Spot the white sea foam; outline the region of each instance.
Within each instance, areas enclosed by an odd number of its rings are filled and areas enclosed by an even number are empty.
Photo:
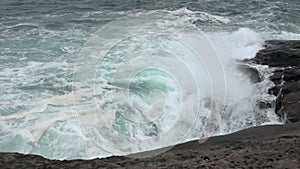
[[[1,101],[0,131],[1,141],[1,151],[14,151],[39,154],[49,158],[64,159],[104,157],[109,155],[113,152],[118,152],[116,146],[123,141],[112,138],[121,131],[126,131],[127,137],[136,138],[147,138],[153,134],[161,134],[160,131],[168,131],[178,117],[178,113],[172,114],[179,107],[176,98],[183,97],[182,103],[184,111],[189,112],[197,110],[195,102],[199,102],[201,113],[194,124],[190,124],[193,113],[182,115],[180,125],[174,133],[181,135],[186,134],[184,129],[192,125],[191,129],[183,139],[176,140],[176,136],[163,140],[161,145],[154,145],[140,140],[137,144],[129,144],[123,149],[131,149],[135,152],[149,150],[155,148],[189,140],[209,137],[214,135],[225,134],[253,126],[279,123],[273,109],[260,110],[256,105],[256,100],[274,101],[274,97],[266,94],[266,90],[273,84],[267,78],[270,74],[270,70],[267,66],[255,65],[248,65],[259,70],[264,78],[262,82],[253,85],[247,76],[238,71],[237,66],[239,64],[236,60],[254,57],[256,52],[262,48],[263,41],[268,38],[299,39],[299,34],[284,32],[278,35],[260,33],[248,28],[240,28],[234,31],[225,32],[204,32],[206,38],[210,40],[222,63],[222,68],[225,72],[226,86],[220,86],[226,89],[226,100],[217,98],[210,103],[209,81],[205,75],[203,67],[187,56],[181,58],[187,67],[194,71],[194,75],[201,78],[195,80],[199,82],[204,81],[201,85],[202,96],[199,101],[194,92],[193,87],[187,80],[191,78],[185,74],[188,70],[182,71],[177,65],[183,64],[163,52],[163,58],[155,57],[155,62],[148,59],[135,58],[144,63],[127,62],[127,69],[119,69],[119,77],[133,70],[132,65],[143,67],[149,63],[159,63],[164,64],[164,60],[169,62],[164,67],[173,73],[181,85],[185,86],[185,92],[181,93],[172,76],[164,76],[163,71],[156,79],[162,80],[151,84],[161,85],[171,88],[162,93],[150,93],[148,97],[136,95],[131,95],[135,105],[142,110],[160,110],[160,106],[168,105],[169,114],[153,126],[149,125],[142,128],[133,125],[121,126],[116,132],[118,115],[114,110],[113,103],[119,103],[119,105],[130,105],[128,100],[118,93],[129,91],[124,89],[124,84],[128,84],[129,78],[112,83],[103,76],[98,77],[94,74],[82,75],[91,78],[81,83],[77,80],[73,84],[73,94],[68,90],[65,94],[41,93],[35,93],[29,90],[19,88],[35,85],[42,86],[47,83],[39,76],[38,72],[58,67],[67,74],[75,66],[72,59],[68,62],[27,62],[25,66],[1,69],[0,78],[7,80],[1,87],[1,96],[6,94]],[[225,17],[202,12],[196,12],[184,8],[174,11],[157,11],[163,15],[153,26],[156,30],[150,29],[153,33],[157,33],[166,28],[171,32],[180,32],[179,28],[196,28],[192,23],[197,20],[228,24],[232,21]],[[100,130],[112,132],[108,136],[98,133],[97,138],[109,147],[99,147],[88,133],[89,129],[84,128],[86,123],[98,126]],[[158,44],[178,54],[183,51],[179,50],[179,44],[173,41],[158,41]],[[132,82],[150,82],[145,73],[141,71]],[[70,85],[70,81],[56,77],[52,77],[62,84],[55,84],[61,88]],[[147,43],[137,41],[133,38],[125,46],[131,49],[134,45],[141,44],[147,45]],[[115,64],[115,60],[108,62],[104,75],[109,74]],[[75,52],[75,48],[66,46],[61,48],[62,52],[66,53]],[[73,31],[65,37],[72,36],[77,33],[86,39],[87,32],[79,32]],[[102,116],[98,116],[102,105],[107,106]],[[157,109],[152,109],[150,101],[157,101]],[[84,17],[101,14],[96,12],[84,14]],[[51,73],[44,72],[43,76],[50,77],[57,72]],[[122,51],[115,50],[114,56],[123,55]],[[98,66],[98,61],[89,65],[84,65],[87,67]],[[57,36],[55,31],[43,30],[41,32],[53,33]],[[211,71],[216,68],[211,64],[207,64]],[[156,100],[166,98],[171,99],[166,102]],[[139,25],[136,29],[143,29],[148,27]],[[132,109],[126,107],[122,107],[124,111]],[[134,116],[139,120],[145,116]],[[19,145],[11,145],[15,140]],[[143,15],[144,11],[135,15]],[[195,42],[194,46],[201,45]],[[112,59],[120,59],[119,56]],[[157,140],[164,137],[156,137]],[[81,117],[79,122],[77,116]]]

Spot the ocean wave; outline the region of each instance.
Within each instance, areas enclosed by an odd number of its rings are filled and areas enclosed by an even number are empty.
[[[124,147],[126,153],[148,150],[189,140],[229,133],[253,126],[273,123],[278,123],[276,116],[271,109],[260,110],[257,105],[257,100],[273,101],[275,98],[265,94],[265,90],[273,84],[268,80],[269,73],[265,67],[260,65],[247,65],[261,71],[264,80],[256,84],[251,83],[247,76],[238,71],[239,60],[254,57],[256,52],[261,48],[264,40],[270,38],[278,38],[299,39],[299,34],[287,31],[275,32],[267,30],[262,32],[248,24],[242,23],[237,27],[232,24],[238,22],[235,18],[214,14],[209,12],[193,11],[186,8],[182,8],[175,10],[156,10],[127,13],[125,17],[120,18],[120,13],[111,11],[112,20],[130,18],[129,22],[122,23],[118,22],[118,27],[107,27],[106,36],[100,37],[104,46],[104,42],[112,42],[108,39],[129,36],[113,46],[101,63],[91,57],[78,54],[79,50],[88,39],[93,40],[86,37],[100,28],[104,29],[106,25],[95,25],[95,22],[89,23],[86,17],[105,17],[102,12],[82,12],[78,14],[79,23],[64,23],[62,29],[48,29],[44,22],[39,22],[38,27],[32,23],[26,21],[26,25],[15,24],[4,28],[7,40],[2,39],[1,44],[1,55],[4,59],[0,66],[1,96],[0,123],[1,151],[14,151],[26,153],[39,154],[49,158],[60,159],[71,159],[80,158],[85,159],[115,155],[113,151],[121,154],[116,145],[122,145],[127,138],[140,139],[138,144],[129,144]],[[219,58],[220,65],[206,65],[196,60],[191,47],[203,50],[207,41]],[[210,67],[210,72],[216,70],[220,67],[224,71],[225,85],[215,85],[221,88],[214,88],[215,92],[226,91],[225,96],[219,95],[212,100],[210,91],[211,85],[210,78],[220,78],[208,76],[206,67]],[[165,139],[161,145],[154,145],[142,140],[165,134],[174,126],[178,117],[182,118],[176,132],[185,137],[172,137]],[[86,123],[96,125],[100,131],[100,135],[92,136],[88,134],[89,129],[81,125]],[[28,36],[13,29],[33,25],[35,30],[28,30]],[[83,68],[98,70],[76,74],[76,69],[82,64]],[[187,46],[179,40],[188,35],[194,35],[188,42],[191,46]],[[107,147],[98,146],[93,139],[101,139]],[[63,16],[54,14],[45,18],[58,19]],[[123,117],[140,123],[125,123]],[[142,111],[148,112],[154,116],[143,117]],[[129,35],[130,31],[136,31],[139,36]],[[220,27],[217,29],[208,29],[211,25]],[[146,68],[150,68],[135,72],[135,68]],[[121,137],[114,138],[114,133],[121,134]],[[86,52],[102,52],[106,51],[97,51],[92,49]],[[181,109],[185,116],[176,113]],[[158,65],[165,69],[153,69]],[[199,42],[198,35],[205,40]],[[88,45],[93,45],[93,41],[88,41]],[[149,38],[148,34],[157,36]],[[133,78],[127,77],[133,73]],[[233,29],[227,30],[228,25]],[[193,114],[200,112],[200,116]],[[113,81],[114,76],[119,77]],[[198,99],[197,92],[201,94]],[[90,29],[87,25],[93,25]],[[165,114],[159,114],[162,110]],[[200,35],[195,33],[199,31]]]

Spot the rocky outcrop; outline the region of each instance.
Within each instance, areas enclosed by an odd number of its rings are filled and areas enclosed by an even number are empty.
[[[299,68],[295,67],[297,68],[287,68],[275,71],[273,75],[269,78],[277,85],[281,83],[283,81],[287,82],[296,81],[300,80],[300,68],[298,67]]]
[[[279,115],[284,122],[289,123],[300,122],[300,40],[273,40],[271,41],[265,41],[265,49],[260,50],[257,54],[255,58],[251,59],[250,61],[255,63],[267,65],[277,68],[273,73],[273,74],[269,79],[274,82],[275,86],[273,88],[269,89],[269,93],[277,96],[275,112]]]
[[[300,64],[300,40],[268,40],[270,41],[266,41],[264,47],[266,48],[259,51],[253,60],[254,62],[265,65],[269,65],[271,67],[282,67],[299,66]]]
[[[261,75],[260,74],[258,70],[254,68],[249,66],[250,65],[244,64],[242,64],[242,63],[238,65],[238,70],[240,71],[249,78],[251,83],[258,83],[262,81]]]

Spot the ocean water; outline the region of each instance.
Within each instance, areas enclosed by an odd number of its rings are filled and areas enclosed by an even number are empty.
[[[0,6],[0,151],[38,154],[51,159],[87,159],[140,152],[172,145],[194,139],[204,139],[215,135],[226,134],[254,126],[280,123],[273,109],[258,109],[257,100],[272,102],[275,98],[265,93],[272,84],[268,79],[271,69],[261,65],[248,65],[259,70],[263,79],[260,83],[252,84],[247,76],[238,70],[239,60],[254,57],[257,51],[262,48],[263,40],[276,39],[300,39],[300,0],[279,1],[263,0],[240,1],[236,0],[224,2],[212,0],[184,1],[169,1],[159,2],[138,0],[132,1],[61,1],[1,0]]]

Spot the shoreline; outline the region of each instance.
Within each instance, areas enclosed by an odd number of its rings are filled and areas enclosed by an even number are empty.
[[[284,40],[265,41],[264,49],[260,50],[253,59],[245,60],[249,62],[277,67],[270,79],[275,86],[268,90],[269,94],[276,96],[275,112],[285,125],[269,125],[253,127],[225,135],[212,137],[200,144],[199,141],[192,141],[177,145],[170,150],[152,157],[142,158],[135,158],[115,156],[99,159],[99,158],[88,160],[50,160],[37,155],[28,155],[16,153],[0,153],[0,164],[1,168],[101,168],[199,168],[296,168],[300,168],[300,84],[300,40],[294,40],[288,41]],[[132,156],[151,153],[155,153],[156,149],[154,151],[138,153]],[[254,71],[254,77],[258,75]],[[257,84],[260,80],[254,80]]]
[[[250,128],[226,135],[212,137],[202,144],[197,141],[192,141],[177,145],[167,152],[152,157],[144,158],[135,158],[115,156],[99,159],[99,158],[88,160],[50,160],[37,155],[28,155],[16,153],[1,153],[0,164],[4,168],[185,168],[216,168],[221,167],[230,168],[234,167],[259,168],[299,168],[300,150],[300,123],[283,125],[269,125]]]

